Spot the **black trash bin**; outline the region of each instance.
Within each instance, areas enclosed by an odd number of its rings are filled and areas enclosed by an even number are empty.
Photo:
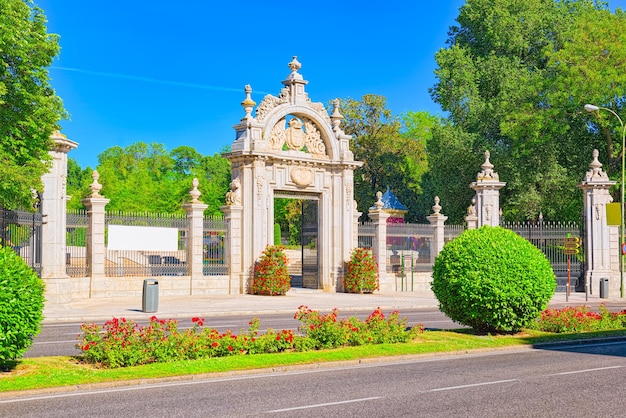
[[[158,308],[158,280],[154,279],[145,279],[143,283],[142,306],[142,311],[148,313],[157,312]]]
[[[600,281],[600,298],[605,299],[609,297],[609,279],[607,278],[601,278]]]

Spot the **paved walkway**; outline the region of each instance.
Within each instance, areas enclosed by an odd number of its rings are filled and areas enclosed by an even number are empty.
[[[379,306],[383,311],[437,307],[438,303],[432,292],[377,292],[370,294],[325,293],[320,290],[293,288],[284,296],[228,295],[159,297],[157,313],[142,313],[142,297],[125,298],[91,299],[75,301],[65,304],[57,304],[47,303],[44,309],[44,323],[63,322],[102,322],[115,317],[123,317],[136,320],[147,319],[154,315],[160,318],[175,318],[195,316],[205,317],[234,314],[254,315],[264,313],[295,313],[300,305],[305,305],[312,309],[326,311],[336,308],[342,313],[347,315],[356,311],[371,311]],[[626,309],[626,298],[615,297],[601,300],[597,294],[586,297],[584,293],[572,293],[567,302],[565,293],[556,293],[550,304],[551,307],[587,305],[597,310],[598,306],[603,303],[615,310]]]

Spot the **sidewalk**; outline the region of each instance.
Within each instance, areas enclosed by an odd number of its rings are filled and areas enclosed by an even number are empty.
[[[251,315],[278,313],[295,313],[300,305],[305,305],[314,310],[325,311],[337,308],[342,315],[358,311],[371,311],[378,307],[385,311],[422,308],[438,308],[438,303],[432,292],[376,292],[372,294],[325,293],[321,290],[293,288],[284,296],[226,295],[159,297],[157,313],[142,313],[142,297],[89,299],[60,304],[46,303],[44,310],[44,323],[66,322],[103,322],[115,317],[122,317],[135,320],[144,320],[154,316],[165,319],[197,316],[204,317],[239,314],[244,315]],[[556,293],[548,306],[555,307],[587,305],[597,311],[599,304],[605,304],[613,310],[626,309],[626,298],[615,297],[601,300],[597,294],[590,295],[587,300],[585,294],[572,292],[567,303],[565,293]]]

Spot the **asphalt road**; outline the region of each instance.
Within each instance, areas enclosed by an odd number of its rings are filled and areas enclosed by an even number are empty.
[[[409,358],[315,365],[282,370],[225,374],[124,386],[91,388],[71,388],[63,392],[25,394],[16,398],[0,397],[0,412],[2,416],[19,417],[204,417],[252,417],[261,416],[306,417],[585,417],[593,416],[622,417],[626,408],[626,342],[603,342],[605,343],[481,352],[449,356],[425,356]]]
[[[29,350],[24,357],[36,357],[65,355],[70,356],[80,354],[79,350],[75,348],[77,338],[80,333],[80,323],[57,323],[55,324],[45,324]],[[406,318],[410,326],[420,323],[424,323],[425,327],[442,329],[461,328],[450,320],[437,309],[415,309],[413,310],[403,310],[400,315]],[[236,333],[243,329],[247,330],[249,322],[253,316],[221,316],[205,317],[205,326],[215,328],[222,333],[228,329]],[[276,330],[289,329],[296,330],[300,322],[294,319],[292,314],[267,314],[263,315],[256,315],[260,320],[260,332],[265,332],[269,327]],[[339,314],[340,318],[352,316],[357,316],[363,319],[371,312],[351,312],[343,309]],[[179,329],[189,328],[192,324],[190,317],[185,319],[179,319]]]

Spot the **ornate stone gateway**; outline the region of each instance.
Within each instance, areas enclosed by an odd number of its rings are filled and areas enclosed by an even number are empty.
[[[353,196],[353,171],[362,164],[355,161],[349,147],[350,136],[345,134],[339,126],[343,117],[338,111],[339,103],[336,99],[330,116],[323,104],[311,102],[305,90],[307,82],[298,71],[301,67],[295,56],[288,66],[291,70],[278,96],[266,95],[253,114],[256,103],[251,98],[252,89],[248,84],[245,88],[246,97],[242,103],[245,115],[235,127],[236,135],[231,152],[224,155],[232,162],[232,179],[231,190],[227,196],[227,206],[223,207],[228,227],[227,247],[230,273],[230,293],[244,293],[248,290],[255,262],[267,245],[273,243],[274,198],[286,195],[294,196],[301,195],[307,203],[303,210],[318,212],[307,218],[309,232],[315,230],[315,235],[308,235],[308,249],[315,249],[315,259],[308,252],[309,260],[303,262],[312,272],[315,266],[317,278],[309,277],[303,285],[323,289],[328,292],[343,291],[343,265],[349,259],[352,248],[357,247],[357,220],[359,215]]]

